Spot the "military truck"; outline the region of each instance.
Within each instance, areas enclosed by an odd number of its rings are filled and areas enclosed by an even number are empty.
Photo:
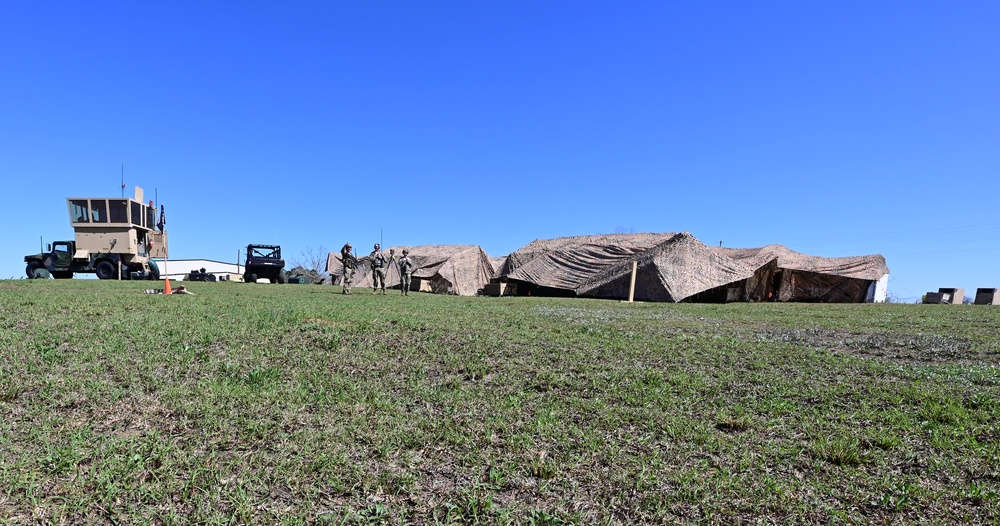
[[[274,283],[284,284],[286,280],[284,269],[285,262],[281,257],[281,248],[277,245],[269,245],[249,244],[247,247],[244,276],[244,281],[250,283],[256,283],[258,279],[265,278]]]
[[[50,244],[47,252],[25,256],[27,278],[38,278],[51,276],[57,279],[70,279],[77,273],[94,273],[100,279],[160,279],[159,269],[152,258],[167,258],[167,234],[163,229],[162,207],[159,228],[157,232],[156,211],[152,202],[143,203],[143,190],[136,186],[134,198],[68,198],[67,203],[71,224],[75,232],[75,240],[57,241]]]

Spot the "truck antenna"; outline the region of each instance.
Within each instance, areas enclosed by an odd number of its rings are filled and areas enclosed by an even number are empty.
[[[124,198],[125,183],[124,182],[124,171],[123,164],[122,162],[121,169],[121,188],[122,198]]]

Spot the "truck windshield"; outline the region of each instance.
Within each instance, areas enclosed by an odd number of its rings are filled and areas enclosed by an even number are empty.
[[[250,247],[248,254],[250,257],[265,258],[280,259],[280,249],[273,247]]]

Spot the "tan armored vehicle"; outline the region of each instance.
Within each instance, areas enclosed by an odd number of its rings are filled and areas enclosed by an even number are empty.
[[[143,204],[143,189],[136,187],[134,198],[67,198],[67,204],[71,223],[75,232],[75,241],[57,241],[51,244],[47,253],[25,256],[27,278],[52,277],[59,279],[73,278],[74,273],[95,273],[99,279],[160,279],[159,269],[151,258],[164,258],[168,257],[167,234],[164,230],[164,219],[162,206],[159,224],[156,220],[156,211],[152,201]]]

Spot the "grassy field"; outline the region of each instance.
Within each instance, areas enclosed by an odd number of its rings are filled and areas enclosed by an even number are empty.
[[[334,286],[191,283],[195,296],[143,295],[142,290],[162,283],[20,280],[0,282],[0,523],[213,524],[410,524],[897,523],[998,523],[1000,513],[1000,307],[928,305],[690,304],[632,304],[592,300],[527,298],[466,298],[426,295],[342,296]]]

